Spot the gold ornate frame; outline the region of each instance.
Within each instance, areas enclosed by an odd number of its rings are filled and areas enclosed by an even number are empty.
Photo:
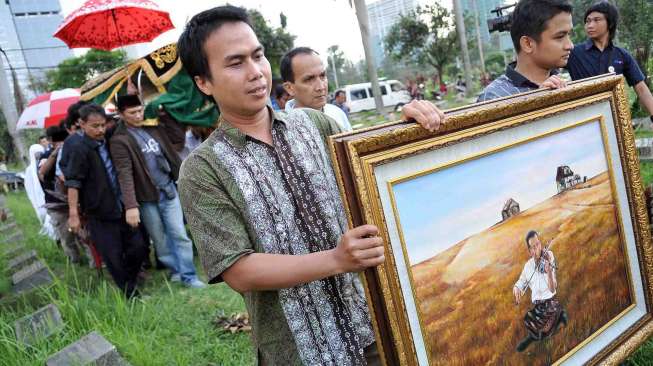
[[[653,333],[653,290],[651,286],[653,278],[653,249],[644,193],[639,171],[639,162],[635,146],[625,85],[621,76],[606,76],[587,79],[558,90],[539,90],[447,111],[447,123],[437,132],[431,133],[413,123],[398,122],[331,137],[330,144],[333,162],[351,227],[369,223],[377,225],[386,244],[386,263],[376,268],[365,271],[364,281],[380,354],[385,365],[418,365],[417,358],[394,259],[374,171],[375,166],[483,136],[498,131],[529,123],[583,106],[606,101],[610,103],[630,212],[622,213],[624,220],[630,214],[636,245],[647,314],[591,358],[590,364],[617,364],[622,361]],[[605,125],[601,120],[601,130],[605,140]]]

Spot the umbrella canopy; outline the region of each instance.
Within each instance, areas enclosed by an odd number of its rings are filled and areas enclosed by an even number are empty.
[[[80,99],[80,93],[78,89],[64,89],[40,95],[31,101],[28,106],[21,115],[17,124],[17,129],[24,129],[47,128],[51,126],[59,124],[62,119],[66,117],[68,107],[76,102]]]
[[[174,28],[168,13],[159,9],[153,1],[145,0],[88,0],[79,8],[67,16],[54,35],[66,43],[69,48],[93,48],[105,50],[109,50],[119,47],[137,43],[148,42],[167,30]]]

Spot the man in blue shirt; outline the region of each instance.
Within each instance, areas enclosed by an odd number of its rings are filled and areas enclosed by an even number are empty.
[[[567,64],[567,68],[573,80],[581,79],[611,72],[623,75],[629,85],[633,86],[643,107],[647,110],[649,114],[653,114],[653,97],[645,81],[645,77],[634,58],[625,50],[612,44],[616,34],[618,21],[618,11],[615,6],[603,0],[593,4],[585,13],[585,28],[588,38],[585,42],[576,45]]]
[[[572,29],[572,6],[565,0],[519,0],[512,17],[511,36],[517,55],[517,61],[507,66],[505,74],[496,79],[482,91],[477,101],[486,101],[540,88],[558,88],[563,87],[567,84],[557,75],[557,68],[565,67],[573,46],[570,37]]]

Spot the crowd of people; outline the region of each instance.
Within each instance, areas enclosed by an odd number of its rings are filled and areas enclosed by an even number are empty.
[[[71,263],[88,263],[90,267],[105,266],[116,284],[128,297],[138,295],[137,284],[145,278],[144,270],[150,263],[149,248],[153,246],[157,261],[170,271],[169,280],[195,289],[207,286],[198,277],[193,261],[193,245],[186,232],[176,184],[182,159],[197,144],[193,144],[194,131],[180,125],[165,113],[161,113],[156,126],[144,126],[142,102],[138,96],[129,94],[117,97],[117,116],[107,115],[103,107],[96,104],[80,101],[69,108],[67,118],[59,125],[48,128],[46,132],[50,143],[48,148],[39,158],[37,174],[45,196],[45,207],[59,243]]]
[[[138,284],[151,246],[157,258],[170,272],[170,280],[195,288],[204,288],[193,263],[193,244],[184,227],[186,219],[209,283],[224,282],[243,295],[250,317],[254,345],[262,364],[380,364],[363,288],[355,273],[384,262],[384,246],[375,225],[348,228],[326,144],[328,136],[351,129],[344,93],[336,93],[335,104],[327,104],[328,86],[325,67],[317,52],[305,46],[288,51],[281,60],[281,80],[273,81],[269,63],[244,9],[227,5],[205,11],[191,18],[177,44],[182,63],[200,91],[214,99],[221,112],[213,133],[179,125],[161,108],[157,125],[144,124],[142,99],[133,94],[117,96],[117,116],[108,116],[100,105],[83,102],[72,105],[63,124],[48,129],[49,147],[39,159],[37,173],[46,195],[46,209],[66,256],[74,263],[85,261],[94,267],[104,263],[117,286],[129,297],[138,296]],[[590,7],[584,18],[589,41],[575,47],[571,41],[571,7],[566,0],[520,0],[513,14],[511,34],[517,55],[516,62],[506,67],[506,73],[487,85],[479,97],[479,102],[543,87],[566,87],[555,71],[566,66],[574,80],[611,71],[625,75],[648,111],[653,113],[653,99],[633,58],[613,43],[617,20],[614,6],[601,2]],[[431,132],[446,122],[443,113],[432,103],[416,98],[402,109],[402,119],[412,119]],[[555,302],[555,265],[546,268],[547,294],[532,301],[544,305]],[[526,292],[528,283],[515,284],[519,300]],[[522,352],[535,338],[528,336],[517,348]],[[529,334],[539,331],[531,321],[527,326]],[[537,241],[527,236],[526,247]],[[539,250],[532,255],[536,261],[543,251]],[[554,314],[561,321],[562,310]]]

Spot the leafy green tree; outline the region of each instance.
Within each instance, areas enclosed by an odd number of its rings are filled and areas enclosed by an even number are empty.
[[[424,7],[419,7],[414,11],[402,16],[399,21],[392,26],[385,40],[386,46],[390,56],[397,60],[408,60],[418,64],[428,64],[434,67],[440,75],[444,75],[446,65],[452,62],[458,53],[459,48],[457,44],[458,40],[457,33],[455,29],[450,12],[439,4],[435,3]]]
[[[339,86],[340,85],[344,85],[343,69],[347,61],[342,50],[340,50],[338,45],[332,45],[327,49],[328,63],[327,74],[330,88],[335,88],[334,68],[335,68]]]
[[[285,24],[287,21],[286,15],[280,14],[280,19],[282,23],[282,27],[278,28],[271,27],[260,12],[251,8],[248,12],[255,32],[259,40],[265,49],[265,54],[271,65],[273,76],[280,76],[279,72],[280,60],[284,53],[293,48],[296,36],[292,35],[285,30]]]
[[[648,63],[651,56],[651,52],[653,28],[653,2],[644,0],[618,0],[616,3],[619,9],[620,15],[620,20],[618,28],[618,36],[619,40],[633,55],[641,69],[645,74],[649,74]]]
[[[127,61],[126,53],[122,50],[112,51],[107,51],[91,49],[84,55],[67,59],[60,63],[56,69],[51,70],[46,73],[46,84],[48,90],[56,90],[66,88],[79,88],[88,80],[102,73],[124,65]]]

